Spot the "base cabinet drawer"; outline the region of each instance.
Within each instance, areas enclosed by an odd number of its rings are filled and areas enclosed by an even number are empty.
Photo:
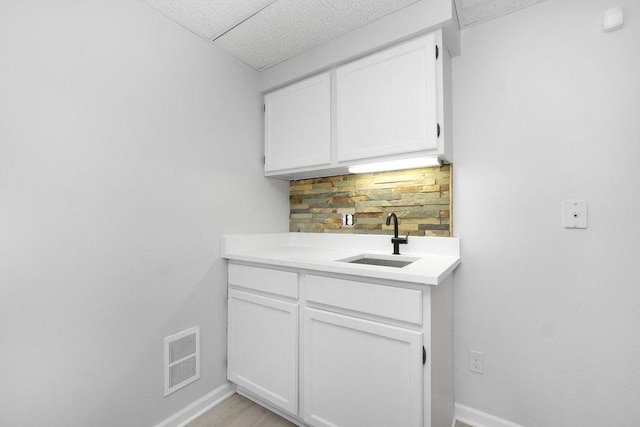
[[[296,299],[298,298],[298,274],[293,272],[276,270],[266,268],[242,265],[230,263],[228,267],[228,281],[229,285],[272,294],[285,297]]]
[[[302,355],[304,386],[303,395],[304,421],[312,426],[377,427],[399,426],[408,427],[422,426],[422,332],[415,331],[305,307],[303,311],[304,339]]]
[[[228,300],[228,359],[227,376],[229,380],[250,391],[271,404],[292,414],[298,414],[298,304],[296,304],[236,290],[230,288]]]
[[[395,320],[406,322],[418,325],[422,325],[422,293],[417,290],[378,285],[369,283],[314,275],[307,275],[305,285],[307,301]]]

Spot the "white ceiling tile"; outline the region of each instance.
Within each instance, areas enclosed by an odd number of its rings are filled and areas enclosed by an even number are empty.
[[[481,3],[486,3],[492,0],[460,0],[461,5],[463,9],[475,6]]]
[[[418,1],[412,0],[278,0],[216,40],[216,44],[253,67],[260,70],[279,63],[300,53],[382,17]]]
[[[140,0],[192,31],[211,40],[230,53],[256,69],[261,70],[277,64],[316,46],[340,36],[416,2],[429,0]],[[481,23],[535,4],[544,0],[455,0],[461,28]]]
[[[152,7],[158,10],[171,19],[181,24],[187,28],[207,38],[215,38],[276,0],[141,0]]]
[[[465,27],[490,20],[516,11],[540,2],[544,0],[461,0],[461,5],[462,9],[459,13],[461,26]]]

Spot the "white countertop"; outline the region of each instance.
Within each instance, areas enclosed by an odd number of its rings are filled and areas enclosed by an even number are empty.
[[[400,245],[400,256],[391,255],[393,248],[390,235],[365,235],[317,233],[274,233],[276,234],[226,235],[222,239],[222,257],[231,260],[316,271],[429,285],[437,285],[452,272],[460,263],[460,243],[458,238],[424,237],[409,237],[408,244]],[[405,257],[419,258],[414,262],[402,268],[348,263],[340,260],[357,256],[363,254],[379,255],[393,259],[401,259]]]

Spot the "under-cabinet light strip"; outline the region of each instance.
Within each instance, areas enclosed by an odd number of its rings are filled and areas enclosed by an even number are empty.
[[[352,166],[348,168],[349,172],[357,174],[362,173],[369,173],[376,172],[397,170],[427,167],[432,167],[441,166],[440,160],[436,157],[422,157],[420,158],[415,158],[391,161],[358,165]]]

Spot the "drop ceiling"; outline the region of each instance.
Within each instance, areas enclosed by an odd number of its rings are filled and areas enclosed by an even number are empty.
[[[509,14],[537,3],[539,3],[544,0],[455,0],[456,10],[457,8],[461,29],[491,20],[504,15]]]
[[[417,2],[430,0],[142,0],[142,1],[193,32],[209,40],[257,70],[263,70],[289,59],[305,51],[356,29]],[[462,29],[521,9],[544,0],[454,0]]]

